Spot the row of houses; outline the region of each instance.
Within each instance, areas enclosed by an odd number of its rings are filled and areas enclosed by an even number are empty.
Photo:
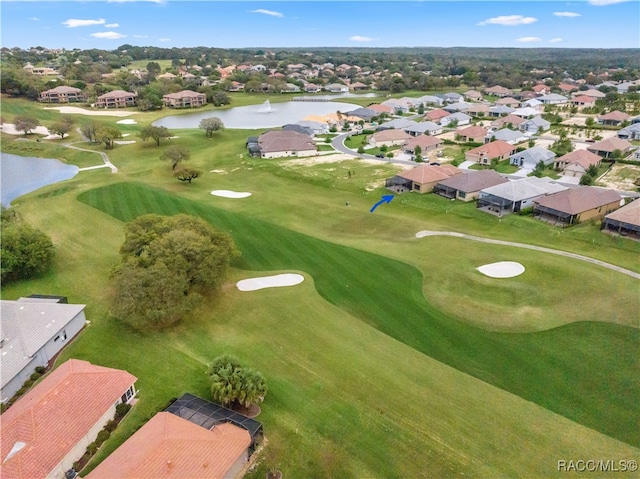
[[[75,477],[74,466],[107,423],[113,419],[120,404],[133,404],[137,401],[136,377],[126,371],[91,364],[86,361],[71,359],[60,365],[14,402],[0,417],[0,477],[16,479],[51,478],[61,479]],[[263,433],[261,424],[236,412],[187,393],[162,411],[155,415],[86,477],[94,479],[148,477],[234,478],[245,467]],[[0,345],[2,363],[0,382],[2,404],[6,403],[39,366],[48,367],[60,352],[81,330],[86,322],[83,304],[68,304],[64,297],[34,295],[14,301],[1,300]]]
[[[41,93],[39,99],[43,103],[63,103],[86,102],[87,98],[80,88],[66,86],[59,86]],[[207,102],[206,95],[189,90],[184,90],[179,92],[168,94],[163,96],[163,102],[164,106],[172,108],[192,108],[204,106]],[[136,106],[137,101],[137,94],[133,92],[128,92],[121,90],[116,90],[102,95],[97,98],[94,106],[98,108],[123,108]]]

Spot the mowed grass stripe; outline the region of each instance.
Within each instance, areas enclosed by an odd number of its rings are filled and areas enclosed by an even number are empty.
[[[314,279],[317,290],[325,299],[374,326],[383,332],[440,361],[610,436],[636,446],[640,445],[637,420],[640,416],[637,348],[640,338],[638,329],[606,323],[576,323],[540,333],[514,334],[489,332],[444,316],[427,303],[422,293],[422,275],[416,267],[380,256],[316,239],[259,220],[180,198],[142,185],[122,183],[89,191],[79,196],[79,200],[97,208],[107,204],[99,198],[112,195],[136,199],[116,209],[103,211],[123,221],[129,221],[144,213],[168,214],[178,211],[203,217],[219,229],[230,231],[242,253],[241,266],[254,270],[298,270],[308,272]]]

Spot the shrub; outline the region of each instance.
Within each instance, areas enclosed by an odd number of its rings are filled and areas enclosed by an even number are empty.
[[[116,406],[116,418],[121,419],[124,417],[131,408],[131,405],[126,403],[121,403]]]
[[[104,428],[104,430],[109,432],[109,433],[113,432],[116,428],[118,424],[118,421],[114,419],[113,419],[109,421],[108,421]]]
[[[98,448],[96,442],[91,442],[87,447],[87,454],[90,456],[92,456],[97,452]]]
[[[517,213],[521,216],[529,216],[533,215],[534,208],[532,207],[525,207],[527,208],[523,208]]]
[[[99,448],[110,436],[110,432],[105,429],[102,429],[98,434],[95,441],[95,443]]]
[[[31,381],[35,381],[41,377],[41,374],[37,372],[35,372],[31,374],[30,379]]]
[[[42,375],[43,374],[46,372],[46,368],[43,366],[37,366],[34,371]]]

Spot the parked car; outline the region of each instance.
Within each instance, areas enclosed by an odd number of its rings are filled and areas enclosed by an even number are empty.
[[[375,155],[377,158],[385,158],[385,155],[382,153],[379,153]]]

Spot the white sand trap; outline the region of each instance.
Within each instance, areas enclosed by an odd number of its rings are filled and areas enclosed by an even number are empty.
[[[3,123],[0,129],[3,133],[14,135],[24,135],[24,131],[19,131],[15,129],[15,125],[10,123]],[[49,136],[50,134],[49,130],[43,126],[37,126],[35,129],[31,130],[31,134],[45,135]]]
[[[103,110],[97,111],[87,110],[82,108],[69,106],[64,106],[62,107],[46,107],[42,109],[49,110],[57,110],[64,114],[81,114],[91,116],[119,116],[117,117],[129,116],[138,112],[130,112],[107,110]]]
[[[243,198],[248,197],[252,195],[252,193],[248,192],[237,192],[229,190],[213,190],[215,191],[211,191],[211,195],[228,198]]]
[[[236,287],[241,291],[253,291],[266,288],[277,287],[291,286],[299,284],[304,281],[304,277],[299,274],[280,274],[272,276],[254,278],[237,281]]]
[[[496,278],[509,278],[517,276],[523,273],[525,269],[523,265],[517,262],[507,261],[501,261],[503,262],[498,262],[481,266],[476,269],[486,276]]]
[[[133,125],[138,123],[135,120],[131,119],[123,119],[125,120],[120,120],[116,122],[118,124]]]
[[[118,140],[113,142],[116,144],[121,145],[127,145],[136,143],[136,140],[130,140],[126,141]]]

